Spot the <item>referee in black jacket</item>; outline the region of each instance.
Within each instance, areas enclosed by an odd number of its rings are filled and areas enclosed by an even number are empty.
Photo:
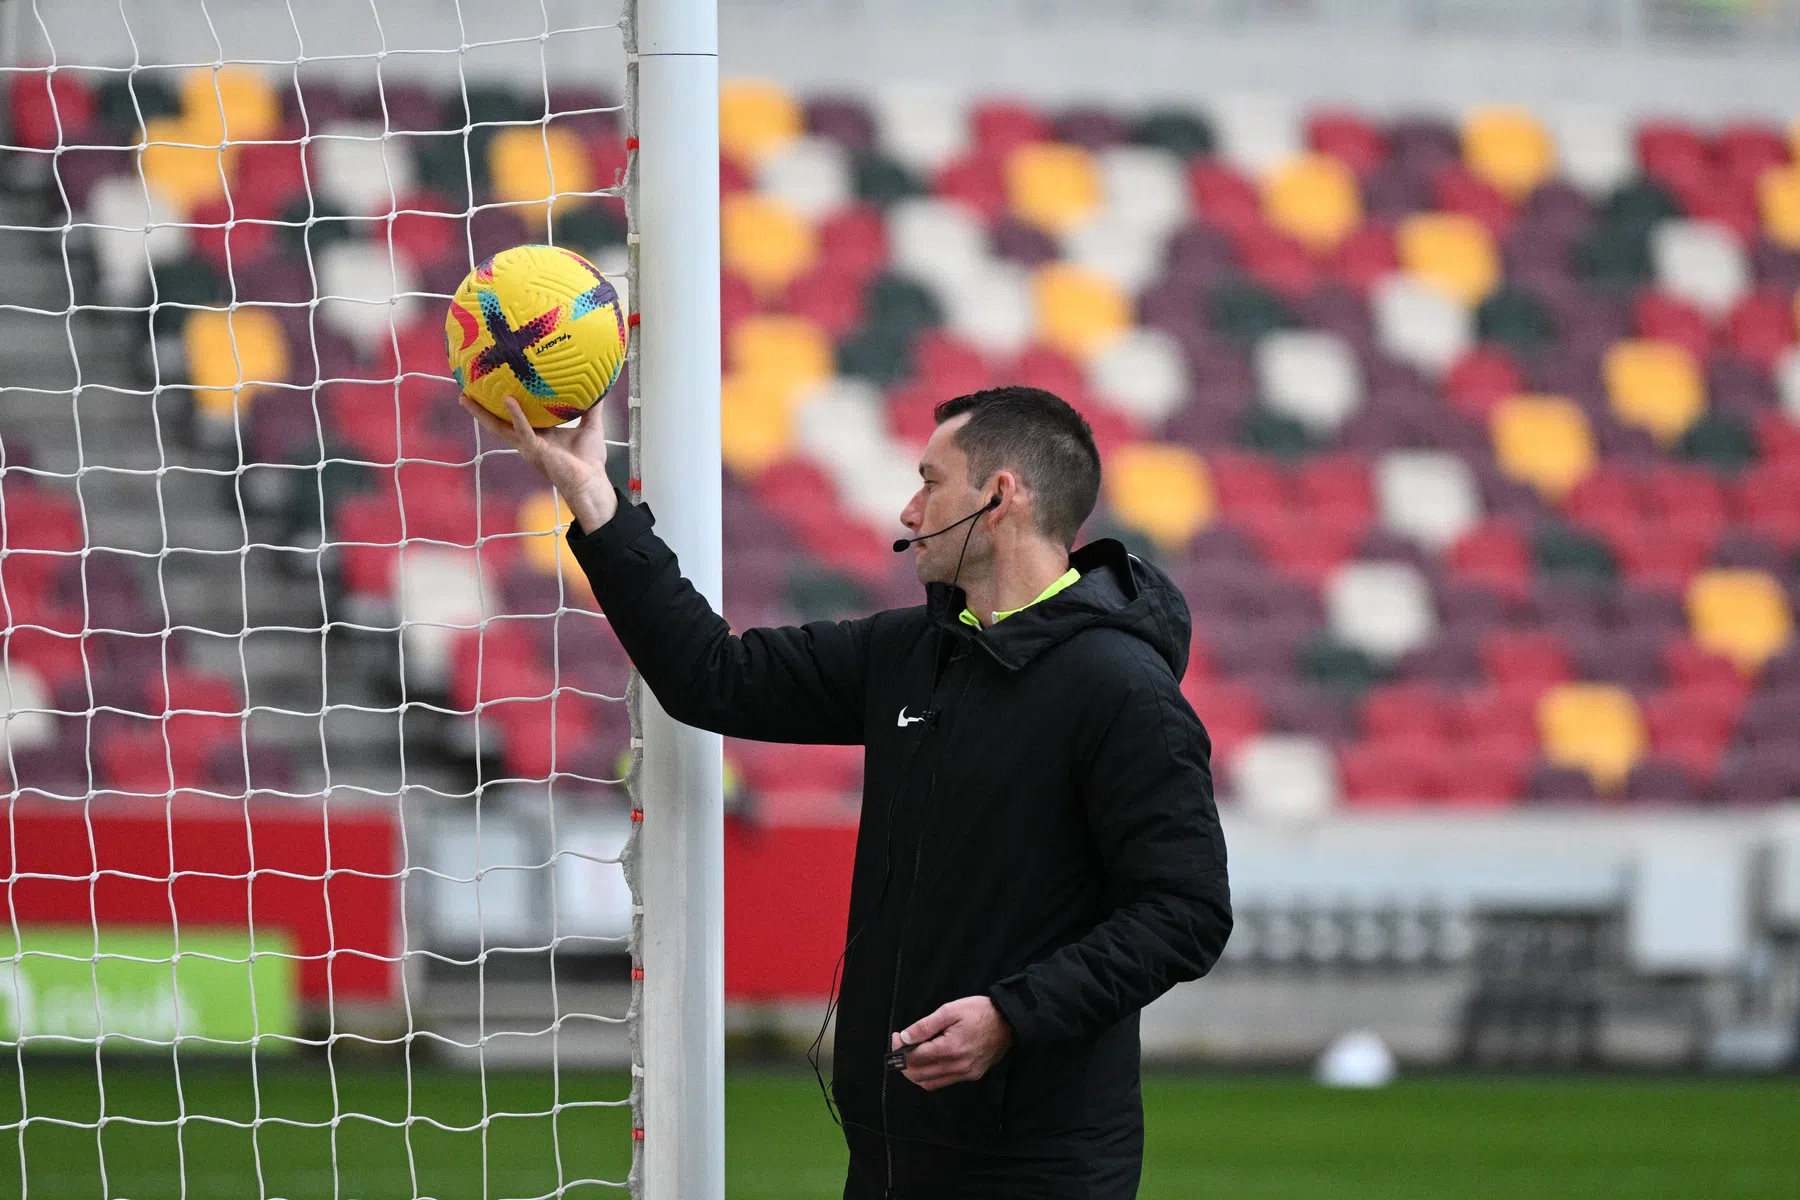
[[[1142,1160],[1139,1010],[1175,984],[1207,973],[1231,929],[1226,853],[1213,798],[1208,736],[1179,690],[1192,624],[1182,596],[1163,573],[1109,538],[1069,550],[1097,500],[1102,466],[1087,422],[1063,400],[1043,390],[1006,386],[943,402],[920,465],[921,486],[901,514],[926,603],[853,620],[734,633],[682,575],[647,506],[632,507],[607,481],[600,421],[534,432],[514,403],[509,425],[464,398],[473,416],[519,451],[561,491],[575,518],[568,541],[624,647],[665,710],[684,723],[744,739],[865,746],[865,778],[830,1084],[851,1154],[845,1200],[980,1198],[1119,1200],[1136,1195]]]

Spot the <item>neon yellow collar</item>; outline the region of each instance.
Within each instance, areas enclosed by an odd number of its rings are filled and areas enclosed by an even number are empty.
[[[1071,566],[1064,574],[1054,581],[1036,597],[1026,604],[1011,610],[993,612],[993,621],[996,623],[1034,604],[1051,597],[1080,579],[1080,572]],[[959,620],[978,629],[982,626],[975,614],[965,607],[959,615]]]

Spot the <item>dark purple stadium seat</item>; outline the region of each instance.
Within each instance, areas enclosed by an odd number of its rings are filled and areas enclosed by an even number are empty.
[[[1092,106],[1081,106],[1066,110],[1053,120],[1053,131],[1057,140],[1083,146],[1091,150],[1099,150],[1109,146],[1125,143],[1130,137],[1130,126],[1119,113],[1111,109]]]
[[[1638,694],[1646,694],[1662,686],[1664,679],[1660,653],[1665,640],[1664,634],[1656,630],[1633,627],[1625,627],[1602,631],[1585,631],[1570,634],[1569,642],[1579,678],[1617,685]]]
[[[876,139],[875,123],[865,104],[853,97],[833,95],[811,99],[805,106],[805,122],[809,132],[837,143],[850,155],[862,154],[874,148]]]
[[[1548,806],[1591,805],[1597,803],[1598,797],[1593,780],[1586,772],[1576,768],[1540,762],[1532,768],[1525,783],[1525,796],[1529,803]]]
[[[990,235],[990,248],[995,257],[1031,268],[1061,258],[1061,251],[1055,240],[1042,230],[1010,216],[1004,216],[994,222]]]
[[[93,189],[101,180],[116,176],[132,177],[136,168],[131,150],[90,146],[66,151],[55,158],[55,182],[51,188],[51,196],[66,195],[70,212],[85,212]]]
[[[1647,757],[1634,765],[1627,776],[1623,790],[1623,798],[1627,803],[1657,805],[1691,805],[1697,800],[1698,794],[1693,778],[1687,769],[1678,763],[1654,757]]]
[[[1309,736],[1330,744],[1347,742],[1355,737],[1357,728],[1354,710],[1340,698],[1314,683],[1297,679],[1271,682],[1262,689],[1265,718],[1270,731]]]
[[[1720,766],[1712,790],[1717,803],[1730,806],[1765,806],[1784,802],[1800,797],[1800,743],[1788,742],[1750,750],[1741,749],[1728,755]]]

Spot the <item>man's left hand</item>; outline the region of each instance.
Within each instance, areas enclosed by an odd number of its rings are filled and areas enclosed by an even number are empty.
[[[903,1075],[928,1092],[956,1083],[978,1080],[1004,1055],[1012,1043],[1012,1030],[988,997],[978,996],[951,1001],[892,1037],[891,1048],[897,1050],[903,1045],[912,1046]]]

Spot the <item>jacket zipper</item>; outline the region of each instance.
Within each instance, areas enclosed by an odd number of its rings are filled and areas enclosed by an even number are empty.
[[[902,911],[901,922],[896,945],[894,970],[890,993],[890,1005],[887,1025],[891,1035],[896,1019],[898,995],[904,955],[905,937],[910,921],[910,909],[923,849],[923,824],[921,826],[905,896],[906,906]],[[894,1072],[884,1066],[881,1076],[881,1106],[886,1176],[885,1197],[890,1200],[894,1197],[894,1182],[892,1140],[889,1124],[888,1103],[889,1078]],[[935,792],[935,782],[943,751],[941,744],[934,759],[926,793],[926,802]],[[965,665],[965,677],[957,698],[959,706],[973,672]],[[946,738],[949,730],[947,723],[944,728]]]

